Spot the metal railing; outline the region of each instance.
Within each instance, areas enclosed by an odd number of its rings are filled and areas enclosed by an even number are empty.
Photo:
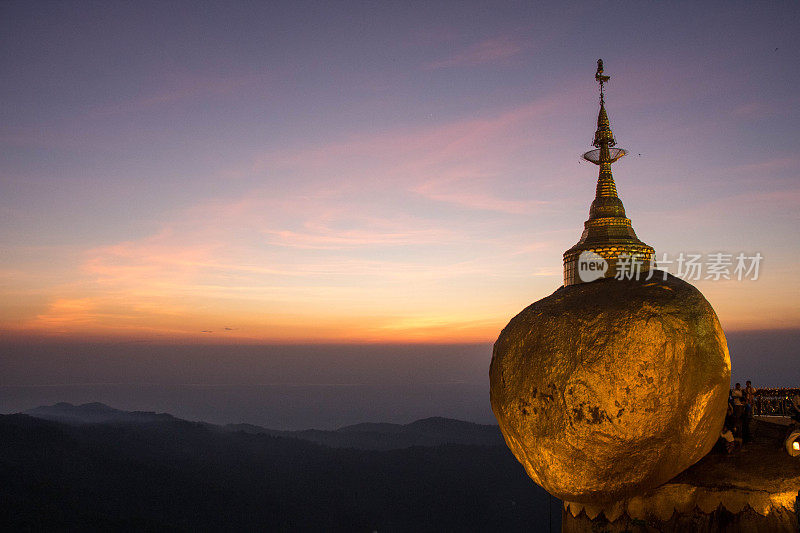
[[[768,416],[791,416],[794,411],[792,404],[792,399],[795,395],[800,394],[800,388],[758,388],[754,396],[753,407],[753,415]]]

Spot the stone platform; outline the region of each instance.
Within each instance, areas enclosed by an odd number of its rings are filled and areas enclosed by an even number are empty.
[[[792,458],[785,451],[783,443],[787,428],[779,424],[755,420],[752,424],[754,439],[739,451],[729,455],[713,451],[693,466],[658,488],[622,501],[601,505],[564,502],[562,532],[606,531],[610,532],[767,532],[771,533],[798,532],[798,511],[800,491],[800,458]]]

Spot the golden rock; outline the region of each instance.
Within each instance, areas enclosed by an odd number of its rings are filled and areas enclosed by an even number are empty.
[[[660,486],[702,458],[715,444],[725,416],[730,379],[730,361],[725,337],[713,308],[695,287],[677,278],[656,272],[653,280],[617,280],[612,278],[566,286],[523,310],[504,328],[494,346],[490,372],[492,407],[508,446],[534,481],[559,498],[573,502],[591,503],[612,501]]]

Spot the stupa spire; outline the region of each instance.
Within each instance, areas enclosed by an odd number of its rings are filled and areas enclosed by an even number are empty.
[[[600,88],[600,108],[598,113],[596,133],[592,144],[598,149],[585,153],[584,158],[600,167],[596,191],[596,197],[590,212],[590,219],[609,217],[626,217],[624,207],[618,195],[611,168],[611,164],[628,153],[625,149],[615,148],[616,142],[610,126],[610,121],[605,107],[604,96],[604,84],[610,80],[610,76],[603,75],[603,61],[599,59],[595,76]]]
[[[605,273],[605,277],[613,277],[616,273],[617,258],[624,254],[632,257],[641,262],[641,270],[645,271],[650,268],[654,250],[637,238],[629,220],[626,216],[624,205],[618,195],[611,168],[612,164],[628,153],[625,149],[615,147],[616,143],[605,106],[604,85],[611,77],[603,74],[603,63],[601,58],[597,64],[596,80],[600,88],[600,105],[593,145],[597,149],[584,153],[584,159],[599,166],[599,171],[595,198],[590,207],[589,218],[584,225],[584,231],[579,242],[564,254],[564,284],[569,285],[583,282],[580,275],[579,255],[583,252],[591,252],[603,258],[608,264],[608,269]]]
[[[600,108],[597,123],[597,128],[593,144],[597,148],[601,148],[605,145],[612,148],[616,143],[610,128],[610,122],[604,104],[604,84],[610,80],[610,76],[603,75],[603,62],[600,58],[597,63],[597,71],[594,78],[599,82],[600,90]]]

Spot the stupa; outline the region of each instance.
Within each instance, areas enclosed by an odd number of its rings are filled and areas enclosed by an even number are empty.
[[[508,446],[533,480],[553,495],[574,505],[606,505],[658,487],[706,456],[717,440],[725,416],[730,380],[730,361],[726,340],[713,308],[695,287],[653,267],[654,249],[637,238],[619,197],[610,166],[626,153],[616,146],[605,104],[604,85],[608,80],[600,60],[595,78],[600,83],[600,103],[593,149],[583,157],[599,166],[596,194],[579,242],[564,253],[564,285],[551,295],[528,306],[508,323],[495,343],[490,370],[492,407]]]
[[[599,172],[595,198],[591,205],[588,219],[584,224],[584,231],[578,243],[564,253],[564,285],[567,286],[582,282],[580,268],[585,268],[583,280],[587,280],[590,273],[585,270],[594,265],[590,260],[580,261],[581,257],[600,259],[606,268],[602,277],[614,277],[617,273],[620,257],[637,266],[639,273],[648,272],[653,265],[654,249],[638,239],[632,226],[631,220],[627,218],[624,206],[618,195],[611,168],[612,164],[628,153],[625,149],[615,147],[616,143],[605,107],[604,84],[611,78],[604,75],[602,60],[598,60],[598,68],[595,77],[600,86],[600,105],[593,145],[597,148],[585,153],[582,158],[599,166]]]

